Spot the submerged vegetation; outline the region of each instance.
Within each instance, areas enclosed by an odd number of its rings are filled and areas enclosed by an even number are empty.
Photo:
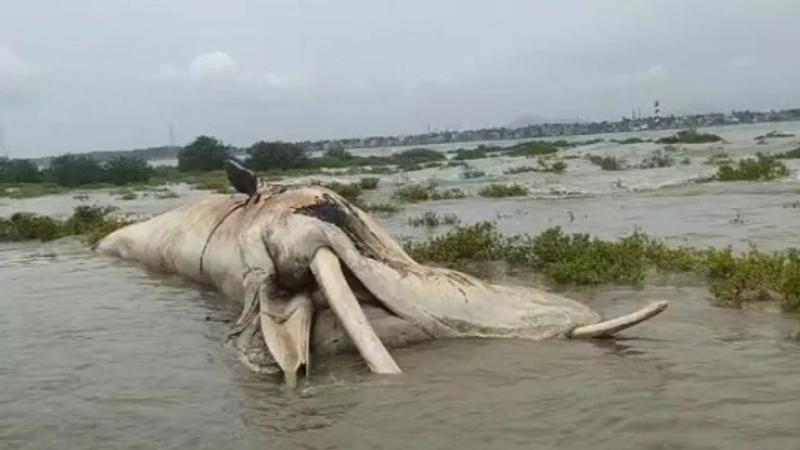
[[[18,212],[7,218],[0,218],[0,242],[5,241],[39,240],[48,241],[67,236],[78,235],[85,237],[88,242],[93,245],[107,234],[130,223],[126,220],[114,217],[110,214],[117,208],[106,206],[95,206],[83,205],[75,208],[73,214],[64,220],[31,213]]]
[[[480,196],[498,198],[503,197],[524,196],[528,194],[528,187],[516,183],[506,184],[501,184],[493,183],[481,189],[478,193]]]
[[[424,227],[431,228],[443,225],[457,225],[460,223],[460,219],[457,215],[450,213],[440,215],[433,211],[427,211],[417,216],[408,219],[408,224],[414,227]]]
[[[523,173],[530,172],[535,172],[537,169],[531,166],[525,165],[520,165],[522,166],[518,166],[512,167],[504,171],[504,174],[510,175]]]
[[[538,172],[544,172],[549,173],[562,174],[568,167],[566,162],[559,160],[552,161],[548,159],[544,158],[539,158],[537,161],[538,168],[535,170]]]
[[[610,171],[619,171],[627,169],[626,161],[623,159],[608,155],[603,156],[595,155],[589,155],[589,161],[593,164],[600,167],[601,170]]]
[[[364,210],[370,212],[390,214],[396,213],[401,209],[395,205],[391,203],[368,203],[366,204],[358,205]]]
[[[721,181],[767,181],[787,176],[789,171],[785,164],[773,157],[758,153],[755,158],[747,158],[737,161],[735,166],[729,163],[720,165],[714,179]]]
[[[436,183],[430,182],[425,184],[412,184],[406,185],[400,188],[393,194],[393,198],[404,202],[411,203],[421,202],[431,200],[456,199],[465,198],[464,192],[458,188],[440,189]]]
[[[656,143],[663,144],[693,144],[719,142],[723,140],[721,137],[717,135],[708,133],[701,133],[693,129],[679,131],[673,135],[660,138],[655,141]]]
[[[615,241],[604,240],[584,234],[567,234],[559,227],[549,229],[534,237],[528,235],[507,237],[499,233],[494,223],[484,222],[470,226],[459,227],[423,242],[405,244],[410,255],[421,262],[431,262],[464,270],[473,262],[506,261],[510,267],[531,269],[545,275],[553,282],[561,285],[640,284],[650,272],[692,273],[705,277],[710,283],[710,290],[718,303],[737,307],[746,302],[776,302],[786,311],[800,311],[800,252],[793,250],[768,254],[753,248],[742,254],[735,254],[731,248],[718,249],[670,248],[662,241],[637,232]]]
[[[639,168],[643,169],[664,168],[673,166],[675,163],[675,161],[671,155],[667,151],[659,150],[655,150],[652,155],[646,158],[640,163]]]
[[[792,133],[785,132],[774,130],[765,134],[756,136],[754,140],[760,143],[768,139],[775,138],[790,138],[796,136]]]
[[[798,147],[798,148],[781,153],[774,155],[775,158],[780,159],[800,159],[800,147]]]
[[[651,140],[647,139],[648,140],[637,137],[630,137],[625,139],[617,140],[612,140],[612,142],[622,145],[636,144],[648,142],[651,142]]]
[[[522,157],[530,157],[554,154],[558,151],[558,146],[553,143],[541,141],[533,141],[519,144],[507,148],[505,153],[509,156]]]
[[[461,177],[465,179],[471,179],[480,178],[486,176],[486,172],[472,167],[466,166],[462,172]]]

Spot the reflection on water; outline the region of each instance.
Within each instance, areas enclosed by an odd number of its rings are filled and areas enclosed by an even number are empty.
[[[622,314],[657,299],[670,299],[672,307],[657,319],[614,340],[529,342],[509,340],[475,340],[439,341],[393,352],[406,374],[395,377],[370,376],[355,355],[318,360],[312,382],[297,392],[286,392],[273,380],[252,374],[239,363],[225,341],[238,307],[177,277],[154,274],[126,262],[95,256],[73,239],[49,243],[0,244],[0,447],[5,448],[442,448],[655,448],[796,449],[800,433],[796,425],[800,402],[796,394],[800,360],[797,317],[759,310],[732,310],[710,306],[706,287],[694,280],[667,277],[642,289],[606,287],[568,292],[607,315]],[[437,210],[457,213],[466,223],[498,219],[503,231],[535,233],[551,225],[613,238],[639,227],[676,243],[748,246],[750,242],[769,249],[800,245],[795,228],[800,210],[781,206],[799,195],[797,179],[772,183],[683,185],[644,192],[612,189],[581,198],[438,202]],[[516,178],[535,184],[559,183],[588,191],[621,176],[623,185],[670,176],[667,172],[607,174],[569,162],[576,173],[562,178],[528,174]],[[4,199],[1,214],[27,206],[44,211],[69,212],[73,201],[69,195],[18,202]],[[416,204],[394,217],[380,219],[397,235],[424,236],[425,232],[406,226],[406,218],[432,207]],[[764,130],[745,127],[720,129],[732,152],[754,151],[743,143]],[[152,213],[188,200],[184,198],[120,205],[142,213]],[[388,178],[374,197],[388,196],[395,178]],[[734,209],[740,209],[745,224],[730,224]],[[533,284],[536,278],[501,281]],[[681,171],[705,171],[699,163]],[[470,190],[477,184],[458,181]]]

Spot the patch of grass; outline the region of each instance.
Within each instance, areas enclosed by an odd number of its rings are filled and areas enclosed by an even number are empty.
[[[651,142],[651,140],[647,140],[637,137],[631,137],[624,139],[620,140],[616,140],[612,141],[614,142],[621,145],[638,144],[640,143]]]
[[[132,189],[128,188],[120,188],[122,189],[117,189],[111,192],[111,195],[115,196],[119,200],[134,200],[138,198],[138,194]]]
[[[470,167],[465,167],[461,174],[462,178],[467,179],[471,179],[480,178],[486,176],[486,174],[484,171]]]
[[[624,159],[608,155],[603,156],[595,155],[589,155],[589,161],[593,164],[601,168],[601,170],[610,171],[619,171],[627,169],[626,162]]]
[[[432,211],[427,211],[417,216],[408,219],[408,224],[414,227],[424,227],[431,228],[443,225],[457,225],[461,223],[460,218],[456,215],[451,213],[440,215]]]
[[[30,198],[63,193],[69,190],[68,188],[48,183],[14,183],[10,184],[0,184],[0,197],[4,197],[16,199]]]
[[[362,192],[360,187],[360,183],[349,183],[330,182],[323,186],[335,192],[341,196],[349,201],[353,202],[357,202]]]
[[[725,305],[738,306],[748,302],[775,302],[787,311],[800,311],[800,251],[794,249],[775,253],[765,253],[753,248],[742,254],[735,254],[730,248],[718,249],[670,248],[664,242],[637,231],[618,240],[604,240],[584,234],[568,234],[559,228],[551,228],[534,237],[525,235],[506,237],[498,232],[494,223],[484,222],[466,227],[459,227],[420,243],[406,243],[406,249],[413,258],[421,262],[434,262],[449,267],[464,268],[471,262],[506,261],[510,267],[527,267],[545,275],[552,281],[561,285],[640,284],[651,271],[667,273],[693,273],[705,277],[717,302]]]
[[[191,178],[188,181],[192,183],[194,189],[203,190],[208,190],[223,194],[232,192],[232,188],[229,183],[227,177],[223,171],[212,171],[208,172],[193,173]]]
[[[481,189],[478,193],[480,196],[487,197],[498,198],[503,197],[524,196],[528,194],[528,188],[522,185],[516,184],[499,184],[493,183]]]
[[[389,203],[369,203],[359,206],[364,210],[369,212],[386,213],[395,213],[399,212],[400,208],[393,204]]]
[[[504,171],[503,173],[509,175],[522,173],[529,172],[535,172],[536,170],[535,168],[527,165],[521,165],[523,166],[518,166],[512,167]]]
[[[367,177],[360,179],[358,185],[360,189],[365,190],[372,190],[376,189],[379,183],[380,179],[376,177]]]
[[[773,155],[774,158],[779,159],[800,159],[800,147],[797,148],[792,150],[790,150],[786,152]]]
[[[533,141],[515,145],[507,148],[505,152],[507,156],[524,157],[542,156],[556,153],[558,151],[558,147],[552,143],[539,141]]]
[[[436,189],[432,192],[431,197],[432,200],[462,199],[466,197],[466,195],[461,189],[457,188],[449,188],[441,190]]]
[[[403,186],[396,191],[393,195],[394,198],[404,202],[411,203],[420,202],[430,200],[452,199],[465,198],[464,192],[457,188],[452,188],[440,190],[435,183],[428,183],[426,184],[411,184]]]
[[[109,206],[82,205],[75,208],[72,216],[66,219],[59,219],[31,213],[18,212],[7,218],[0,218],[0,241],[11,241],[38,240],[47,241],[70,235],[82,235],[92,245],[111,232],[132,222],[109,215],[117,209]]]
[[[539,158],[537,161],[538,168],[535,170],[538,172],[542,172],[560,174],[564,172],[568,167],[566,162],[558,160],[551,162],[543,158]]]
[[[700,133],[693,129],[680,131],[672,136],[668,136],[657,139],[655,142],[661,144],[676,144],[680,143],[685,144],[693,144],[718,142],[723,140],[720,136],[708,133]]]
[[[751,158],[747,158],[737,161],[736,167],[725,163],[719,167],[717,173],[713,178],[719,181],[767,181],[783,177],[788,175],[789,171],[785,164],[772,157],[757,152],[755,159]]]
[[[479,147],[474,149],[459,149],[455,151],[455,155],[452,159],[457,161],[464,160],[482,159],[487,158],[487,153],[485,148]]]
[[[757,136],[753,139],[759,141],[763,141],[767,139],[774,138],[790,138],[796,136],[792,133],[790,133],[774,130],[762,135]]]
[[[451,160],[446,163],[444,167],[466,167],[469,165],[464,161],[459,161]]]
[[[716,152],[709,155],[704,164],[709,165],[714,165],[729,164],[733,162],[729,154],[723,151],[721,152]]]
[[[155,198],[158,199],[163,199],[178,198],[179,196],[178,194],[171,190],[166,188],[162,189],[154,190]]]
[[[665,151],[660,150],[656,150],[652,155],[646,158],[640,163],[639,168],[643,169],[664,168],[673,166],[675,164],[675,160]]]

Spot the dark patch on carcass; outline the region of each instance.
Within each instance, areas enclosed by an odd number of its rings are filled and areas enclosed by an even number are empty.
[[[315,218],[334,225],[341,230],[351,239],[358,251],[365,256],[379,261],[386,262],[381,255],[381,244],[380,240],[346,200],[341,199],[327,193],[322,193],[315,203],[295,209],[296,213]]]

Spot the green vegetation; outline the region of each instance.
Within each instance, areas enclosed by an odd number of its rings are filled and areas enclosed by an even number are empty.
[[[432,228],[444,225],[457,225],[460,223],[460,219],[457,215],[448,213],[446,214],[440,215],[432,211],[427,211],[417,216],[408,219],[408,224],[414,227],[421,227]]]
[[[550,142],[538,141],[533,141],[529,142],[523,143],[506,148],[506,155],[520,157],[528,157],[548,155],[556,153],[558,150],[558,146]]]
[[[81,156],[70,154],[66,154],[52,159],[47,170],[41,170],[29,160],[10,160],[0,158],[0,196],[24,198],[63,192],[65,188],[72,188],[82,186],[125,185],[148,182],[156,172],[142,159],[126,157],[116,157],[101,163],[85,155]]]
[[[773,157],[758,153],[755,159],[751,158],[747,158],[737,161],[736,167],[725,163],[719,167],[717,173],[713,178],[719,181],[767,181],[783,177],[788,175],[789,171],[785,164]]]
[[[589,155],[589,161],[593,164],[599,166],[601,170],[610,171],[619,171],[627,169],[626,162],[624,159],[608,155],[603,156],[595,155]]]
[[[504,174],[510,175],[528,172],[534,172],[538,170],[533,167],[525,165],[520,166],[512,167],[504,171]]]
[[[487,158],[487,152],[485,147],[481,146],[474,149],[459,149],[455,151],[456,155],[452,158],[457,161],[464,160],[480,159]]]
[[[467,166],[462,172],[461,176],[465,179],[472,179],[484,177],[487,174],[483,171]]]
[[[250,146],[247,151],[249,158],[246,165],[253,170],[264,171],[269,171],[295,169],[305,167],[308,160],[306,153],[301,147],[295,144],[282,142],[271,142],[259,141]]]
[[[535,170],[538,172],[543,172],[559,174],[563,173],[567,168],[567,163],[561,160],[551,161],[547,159],[543,158],[539,158],[537,161],[538,168]]]
[[[360,205],[358,206],[365,211],[372,212],[381,213],[385,213],[390,214],[399,212],[400,208],[393,204],[389,203],[370,203],[366,204]]]
[[[436,184],[431,182],[426,184],[412,184],[406,185],[400,188],[393,194],[393,198],[409,203],[413,203],[431,200],[454,199],[465,198],[464,192],[457,188],[452,188],[440,190]]]
[[[730,164],[733,162],[729,154],[723,151],[719,151],[721,152],[716,152],[709,155],[704,164],[709,165],[717,165]]]
[[[768,254],[753,248],[743,254],[735,254],[730,248],[716,249],[670,248],[662,241],[637,232],[615,241],[604,240],[584,234],[567,234],[559,228],[551,228],[534,237],[520,236],[505,237],[498,232],[494,223],[483,222],[467,227],[459,227],[420,243],[410,243],[405,246],[411,256],[421,262],[432,262],[464,270],[472,262],[506,261],[510,267],[531,269],[544,274],[552,281],[561,285],[592,285],[609,283],[639,285],[649,272],[694,273],[707,278],[716,301],[724,305],[738,306],[746,302],[776,302],[787,311],[800,311],[800,252],[793,250]]]
[[[619,140],[613,140],[612,142],[622,145],[636,144],[648,142],[651,142],[651,140],[647,140],[637,137],[630,137],[625,139]]]
[[[26,183],[24,184],[0,184],[0,197],[5,197],[19,199],[37,197],[47,195],[59,194],[67,191],[67,188],[50,183]]]
[[[178,170],[183,172],[200,171],[222,170],[224,161],[229,157],[231,148],[214,137],[206,136],[199,136],[191,143],[179,151],[178,158]]]
[[[120,189],[111,192],[111,195],[114,195],[117,199],[122,200],[134,200],[138,198],[138,194],[133,190],[128,188]]]
[[[800,159],[800,147],[798,147],[798,148],[774,155],[773,154],[774,158],[779,159]]]
[[[107,234],[130,223],[129,221],[109,216],[116,208],[110,207],[81,205],[75,208],[72,216],[66,219],[58,219],[31,213],[16,213],[8,218],[0,218],[0,241],[42,240],[47,241],[70,235],[80,235],[85,237],[90,244],[94,244]]]
[[[0,158],[0,183],[38,183],[42,181],[42,174],[37,166],[32,161],[25,159],[12,159]]]
[[[380,179],[376,177],[368,177],[360,179],[358,185],[361,189],[366,190],[375,190],[379,183]]]
[[[359,197],[362,192],[359,183],[349,183],[330,182],[323,186],[335,192],[349,201],[354,203],[358,202]]]
[[[493,183],[481,189],[478,193],[480,196],[497,198],[502,197],[524,196],[528,194],[528,188],[522,185],[516,184],[499,184]]]
[[[655,142],[661,144],[693,144],[717,142],[722,141],[721,137],[713,134],[705,133],[700,133],[693,129],[683,130],[671,136],[663,137],[656,140]]]
[[[639,168],[643,169],[664,168],[673,166],[675,163],[675,161],[670,154],[669,156],[668,151],[656,150],[652,155],[646,158],[640,163]]]
[[[764,141],[771,138],[790,138],[796,136],[792,133],[782,132],[777,130],[773,130],[763,135],[756,136],[753,140],[760,141]]]

